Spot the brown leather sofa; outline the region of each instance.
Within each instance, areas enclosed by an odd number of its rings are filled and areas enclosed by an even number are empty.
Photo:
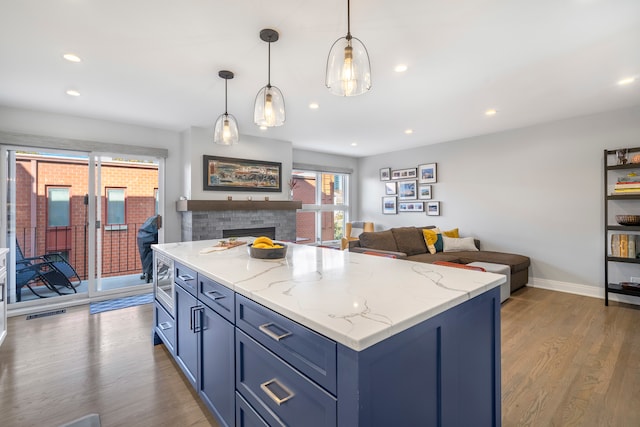
[[[349,251],[363,253],[367,252],[386,255],[418,262],[432,263],[436,261],[444,261],[462,264],[468,264],[472,262],[482,262],[509,265],[511,272],[511,282],[510,286],[512,292],[528,284],[528,269],[530,265],[530,260],[527,256],[506,253],[480,250],[480,241],[476,239],[475,244],[477,251],[465,250],[459,251],[430,253],[427,247],[422,230],[435,228],[431,226],[425,227],[400,227],[378,232],[365,232],[360,235],[358,240],[349,242]]]

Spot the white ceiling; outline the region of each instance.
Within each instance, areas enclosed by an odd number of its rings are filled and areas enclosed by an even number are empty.
[[[229,69],[237,75],[229,84],[229,112],[237,117],[241,133],[290,141],[297,148],[356,156],[363,156],[490,133],[563,118],[640,105],[640,80],[626,87],[615,84],[622,77],[640,76],[640,0],[353,0],[351,4],[351,30],[366,46],[371,57],[373,89],[358,97],[334,97],[324,86],[325,59],[333,42],[346,34],[346,0],[232,0],[0,0],[0,105],[89,117],[179,131],[195,126],[212,129],[217,116],[224,112],[224,81],[217,76],[218,70]],[[267,44],[258,38],[262,28],[273,28],[280,32],[280,40],[272,45],[271,83],[283,91],[287,109],[286,125],[262,131],[252,123],[254,97],[267,82]],[[68,51],[81,56],[82,63],[71,63],[61,58]],[[396,63],[409,66],[404,74],[393,72]],[[491,107],[500,111],[494,118],[483,115]],[[67,89],[79,90],[81,97],[66,96]],[[308,109],[310,102],[318,102],[320,109]],[[415,131],[411,136],[403,133],[408,127]]]

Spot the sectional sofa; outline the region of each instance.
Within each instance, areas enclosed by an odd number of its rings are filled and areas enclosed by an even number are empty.
[[[522,255],[480,250],[480,241],[471,237],[460,238],[457,229],[445,231],[441,231],[433,226],[424,227],[400,227],[382,231],[366,232],[359,235],[359,239],[349,242],[349,251],[392,256],[397,258],[420,262],[431,263],[438,261],[452,262],[462,264],[468,264],[474,262],[482,262],[507,265],[510,267],[511,277],[510,287],[512,292],[528,284],[528,269],[530,265],[530,259]]]

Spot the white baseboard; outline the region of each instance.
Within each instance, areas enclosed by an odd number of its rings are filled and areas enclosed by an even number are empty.
[[[527,286],[561,292],[602,299],[605,299],[605,291],[603,286],[596,287],[587,285],[568,282],[564,282],[546,279],[534,278],[530,278],[529,282]],[[633,296],[609,293],[609,300],[619,302],[627,303],[636,305],[640,305],[640,298],[634,297]]]

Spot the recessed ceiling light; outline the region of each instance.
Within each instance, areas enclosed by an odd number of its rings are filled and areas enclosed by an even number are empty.
[[[399,64],[395,66],[394,71],[399,73],[404,72],[408,69],[407,65],[403,64]]]
[[[356,146],[359,144],[356,142],[352,142],[350,145],[355,147]]]
[[[496,115],[498,111],[495,109],[489,109],[485,111],[485,115],[488,116],[492,116]]]
[[[76,55],[71,53],[68,53],[63,55],[63,58],[68,61],[73,62],[81,62],[81,58]]]
[[[80,96],[80,92],[79,92],[75,90],[67,90],[66,93],[67,95],[76,97]]]
[[[267,126],[263,125],[259,126],[260,130],[263,130],[264,131],[268,129]]]
[[[413,133],[414,132],[413,129],[407,129],[403,132],[408,135],[409,135]]]
[[[630,77],[624,78],[618,81],[617,84],[620,85],[627,85],[635,82],[636,81],[636,77],[634,76],[635,77]]]
[[[309,104],[309,108],[312,109],[317,109],[319,108],[319,104],[315,102],[313,102]]]

